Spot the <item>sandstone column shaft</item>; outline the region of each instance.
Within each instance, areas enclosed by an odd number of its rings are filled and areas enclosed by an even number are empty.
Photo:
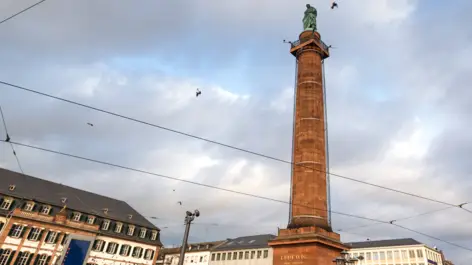
[[[291,222],[290,226],[295,227],[299,227],[316,226],[329,229],[328,220],[327,197],[326,162],[326,152],[324,104],[321,49],[315,45],[307,45],[297,51],[297,84],[295,102],[295,122],[293,154],[292,189]],[[308,38],[319,38],[319,34],[315,32],[315,36],[311,31],[305,31],[300,36],[300,40]]]

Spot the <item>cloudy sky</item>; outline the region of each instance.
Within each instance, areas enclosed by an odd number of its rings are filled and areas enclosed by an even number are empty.
[[[214,0],[184,1],[49,0],[0,26],[0,80],[27,87],[217,141],[287,160],[291,158],[294,61],[282,39],[295,40],[300,32],[306,1],[274,1],[260,0],[218,1]],[[471,0],[380,0],[338,1],[340,9],[330,10],[330,0],[312,0],[318,10],[318,27],[324,41],[336,47],[326,62],[327,94],[331,172],[455,204],[472,201],[472,164],[468,163],[472,148],[472,130],[468,124],[472,117],[471,63],[472,53]],[[143,125],[9,87],[0,85],[0,97],[11,138],[16,141],[120,164],[170,176],[288,201],[290,170],[289,165]],[[16,149],[25,173],[125,200],[145,215],[162,218],[154,222],[162,229],[162,239],[166,245],[179,244],[183,233],[182,221],[185,210],[199,209],[202,215],[191,229],[190,241],[216,240],[245,235],[277,232],[277,228],[286,226],[288,215],[287,205],[140,174],[21,147]],[[331,182],[333,210],[387,221],[416,215],[446,206],[333,177]],[[411,237],[444,250],[447,256],[458,264],[465,264],[472,259],[472,252],[389,225],[364,226],[374,223],[333,214],[333,229],[346,229],[341,233],[343,241]],[[397,222],[404,226],[472,249],[472,214],[459,209],[449,209]],[[0,20],[32,4],[33,0],[2,0],[0,4]],[[0,143],[0,166],[19,171],[9,146]],[[202,97],[194,98],[197,86],[203,91]]]

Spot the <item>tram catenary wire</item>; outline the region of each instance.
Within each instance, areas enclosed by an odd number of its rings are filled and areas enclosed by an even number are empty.
[[[30,145],[11,141],[12,144],[42,151],[61,155],[78,159],[114,167],[155,176],[187,183],[200,186],[247,196],[281,203],[290,204],[290,203],[282,200],[276,199],[271,198],[259,195],[242,192],[197,182],[177,178],[155,173],[134,168],[94,159],[71,154],[62,152],[40,147]],[[331,211],[331,213],[375,222],[389,224],[408,231],[433,239],[459,248],[470,251],[472,252],[472,249],[458,244],[441,239],[413,229],[396,224],[389,220],[389,222],[372,218],[366,217],[334,211]],[[302,205],[296,205],[298,206],[309,207]],[[316,209],[318,208],[308,207],[312,209]],[[4,140],[0,140],[1,142],[5,142]],[[320,210],[325,210],[323,209],[317,209]]]

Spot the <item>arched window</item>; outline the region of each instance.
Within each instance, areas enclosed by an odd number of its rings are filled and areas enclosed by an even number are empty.
[[[139,247],[135,247],[133,250],[132,257],[135,258],[141,258],[143,253],[143,248]]]
[[[122,245],[120,249],[120,255],[123,256],[129,256],[129,255],[131,251],[131,246],[129,245]]]
[[[32,256],[30,252],[20,252],[17,259],[16,265],[27,265],[29,262],[31,256]]]
[[[37,261],[36,265],[47,265],[49,260],[49,256],[46,254],[42,254],[37,257]]]
[[[154,257],[154,250],[150,249],[147,249],[145,252],[145,257],[143,257],[147,260],[152,260]]]
[[[9,249],[4,249],[0,250],[1,251],[0,260],[0,265],[7,265],[9,259],[12,253],[13,252]]]
[[[102,252],[104,248],[105,244],[105,241],[101,240],[95,240],[93,247],[94,252],[95,251]]]

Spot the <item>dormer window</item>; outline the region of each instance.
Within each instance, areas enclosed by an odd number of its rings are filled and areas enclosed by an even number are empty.
[[[135,227],[130,225],[128,228],[127,235],[132,236],[133,236],[135,228]]]
[[[46,205],[44,205],[41,209],[41,214],[49,215],[51,208],[50,206]]]
[[[4,199],[1,205],[0,204],[0,208],[6,210],[10,210],[13,200],[14,199],[8,198],[4,198]]]
[[[25,205],[24,210],[27,211],[33,211],[34,207],[34,202],[27,202]]]
[[[132,219],[133,216],[130,214],[128,215],[128,219]]]
[[[9,188],[10,191],[14,191],[16,187],[15,185],[10,185]]]
[[[68,198],[65,197],[61,198],[61,202],[64,203],[68,202],[67,201],[67,199]]]
[[[115,230],[116,233],[121,233],[123,225],[122,223],[116,223]]]
[[[103,210],[104,214],[107,214],[109,210],[108,208],[104,208]]]
[[[74,214],[73,212],[72,220],[78,222],[79,222],[81,217],[81,213],[79,213],[75,212]]]
[[[108,230],[109,229],[110,221],[108,220],[104,220],[102,224],[102,228],[100,229],[104,230]]]
[[[157,238],[157,231],[152,231],[151,240],[156,240]]]
[[[145,238],[146,234],[146,230],[147,231],[145,228],[141,228],[140,232],[140,236],[141,238]]]
[[[87,223],[93,225],[95,221],[95,217],[93,216],[88,216],[87,221]]]

